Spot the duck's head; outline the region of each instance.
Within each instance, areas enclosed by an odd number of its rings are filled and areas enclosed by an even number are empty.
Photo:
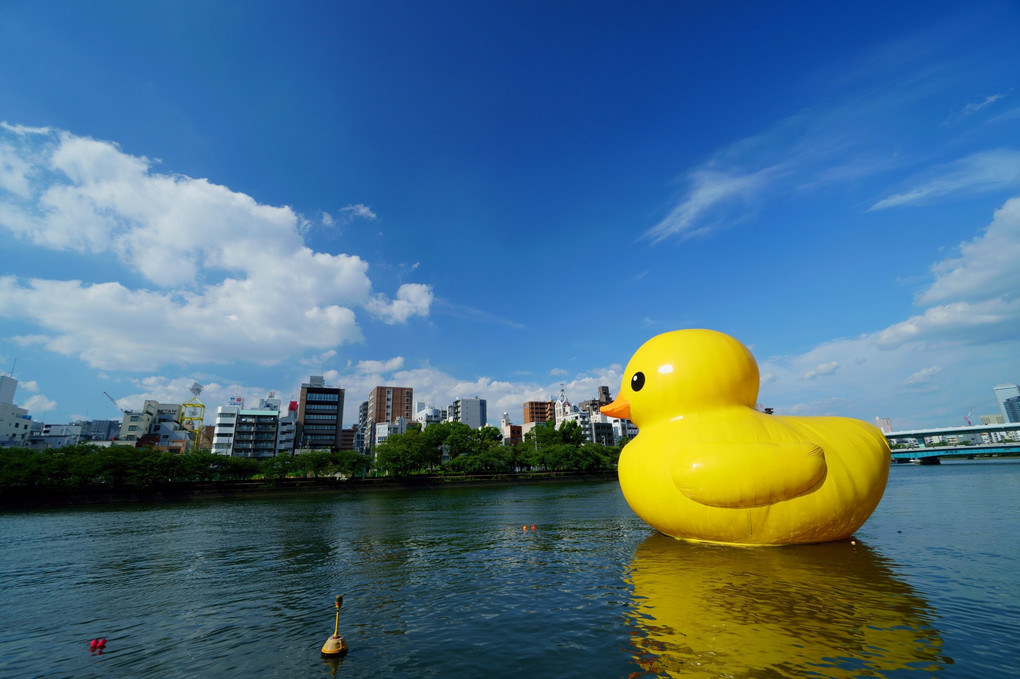
[[[663,420],[677,419],[686,413],[737,405],[754,407],[758,395],[759,375],[755,358],[742,343],[724,333],[702,329],[685,329],[661,334],[647,341],[637,350],[626,367],[618,398],[600,410],[610,416],[630,419],[639,427]]]

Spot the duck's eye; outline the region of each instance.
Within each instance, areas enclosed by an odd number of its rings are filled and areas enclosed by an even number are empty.
[[[641,390],[644,385],[645,381],[645,377],[643,373],[639,371],[635,373],[632,377],[631,382],[631,386],[632,390],[636,392]]]

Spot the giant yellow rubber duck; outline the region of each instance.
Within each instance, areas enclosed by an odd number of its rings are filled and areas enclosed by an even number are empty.
[[[661,334],[645,342],[628,362],[618,398],[602,408],[603,414],[633,420],[640,433],[622,449],[618,469],[620,484],[626,500],[638,516],[662,533],[677,538],[746,545],[775,545],[823,542],[848,538],[869,518],[883,495],[889,471],[890,451],[882,433],[870,424],[851,418],[774,416],[755,410],[759,385],[758,365],[749,350],[733,337],[712,330],[688,329]]]

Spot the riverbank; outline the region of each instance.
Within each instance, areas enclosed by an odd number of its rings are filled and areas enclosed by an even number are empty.
[[[274,497],[292,495],[350,493],[402,490],[431,490],[461,486],[479,487],[574,482],[609,481],[618,479],[616,470],[587,472],[544,472],[509,474],[465,474],[417,475],[396,479],[386,477],[338,479],[334,478],[289,478],[272,481],[266,480],[179,483],[144,491],[116,490],[101,487],[94,487],[75,492],[28,489],[21,491],[4,490],[0,495],[0,510],[9,510],[113,504],[117,503],[138,504],[270,496]]]

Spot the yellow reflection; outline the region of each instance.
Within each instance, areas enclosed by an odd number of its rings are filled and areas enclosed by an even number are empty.
[[[952,661],[941,655],[941,640],[931,623],[933,613],[926,602],[890,570],[889,562],[864,545],[847,541],[776,548],[748,548],[681,541],[656,533],[639,545],[632,562],[630,578],[634,593],[633,623],[636,628],[633,640],[636,661],[646,672],[661,676],[705,677],[840,677],[879,676],[898,670],[915,670],[929,675]]]

